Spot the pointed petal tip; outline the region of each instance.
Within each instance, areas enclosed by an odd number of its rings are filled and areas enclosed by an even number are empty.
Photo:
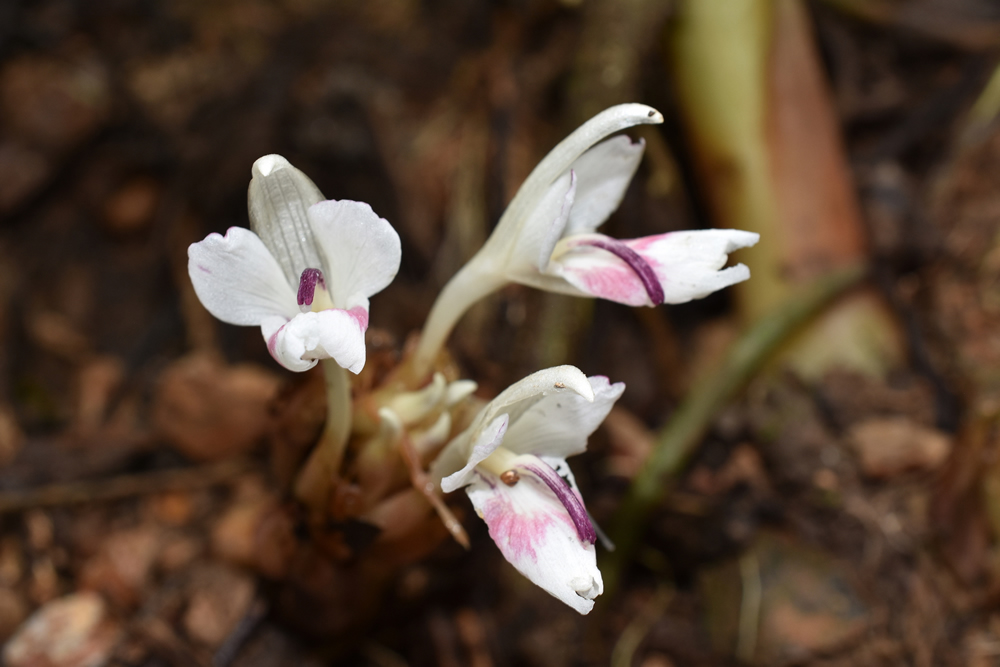
[[[557,382],[553,385],[557,390],[570,389],[582,397],[589,402],[593,402],[595,396],[593,388],[587,376],[577,367],[570,365],[562,365],[548,370],[559,376]],[[542,373],[547,371],[539,371]]]
[[[251,172],[255,175],[267,176],[276,170],[286,168],[291,166],[288,160],[282,156],[277,154],[269,154],[257,159],[253,164]]]
[[[758,243],[760,239],[760,234],[753,232],[749,232],[741,230],[729,230],[729,242],[727,246],[726,252],[732,252],[738,249],[752,247]]]

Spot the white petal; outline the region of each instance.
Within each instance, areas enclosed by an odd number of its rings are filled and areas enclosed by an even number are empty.
[[[553,183],[537,205],[529,212],[526,220],[505,264],[507,271],[511,278],[516,280],[518,276],[532,276],[546,267],[555,245],[563,235],[573,207],[577,189],[577,180],[574,172],[569,171]]]
[[[255,233],[243,228],[233,226],[225,235],[211,234],[202,241],[188,246],[189,274],[196,293],[204,306],[217,318],[227,323],[239,325],[260,325],[265,318],[278,315],[287,319],[297,314],[296,295],[278,263]]]
[[[550,395],[560,395],[577,394],[587,401],[592,401],[594,397],[593,388],[584,373],[575,367],[568,364],[538,371],[520,380],[506,389],[486,406],[481,415],[488,419],[501,412],[510,414],[512,423],[536,401]]]
[[[583,235],[567,237],[562,240],[554,255],[557,259],[550,264],[550,270],[580,290],[595,296],[634,306],[664,303],[682,303],[699,298],[749,278],[749,270],[742,264],[723,269],[730,252],[753,245],[760,239],[758,234],[737,230],[715,229],[677,232],[612,243],[627,246],[651,269],[662,293],[659,301],[651,301],[649,289],[636,269],[612,253],[588,244],[594,239],[607,239],[598,235]]]
[[[641,124],[656,124],[664,122],[662,115],[656,110],[642,104],[623,104],[609,108],[590,119],[552,149],[530,174],[509,204],[483,250],[487,256],[501,254],[505,257],[516,243],[519,236],[527,231],[525,222],[546,196],[554,182],[570,170],[574,162],[590,148],[610,135],[629,127]]]
[[[576,197],[564,235],[593,232],[600,225],[617,209],[642,158],[645,146],[644,141],[632,142],[628,136],[617,136],[600,143],[590,149],[574,162],[571,168],[576,174],[578,180]]]
[[[497,417],[484,429],[479,433],[468,455],[466,465],[460,470],[442,479],[440,486],[445,493],[449,493],[467,484],[474,468],[493,453],[503,441],[508,424],[508,416],[504,414]]]
[[[431,466],[431,477],[437,479],[451,475],[457,470],[467,468],[476,444],[481,440],[489,442],[491,429],[495,429],[499,418],[504,417],[504,432],[508,421],[512,421],[537,401],[548,395],[556,394],[560,395],[577,394],[589,401],[594,399],[593,389],[586,376],[576,367],[565,365],[538,371],[509,387],[480,410],[467,429],[451,440]],[[487,454],[476,461],[476,463],[486,458]]]
[[[738,230],[719,229],[676,232],[625,242],[651,264],[659,277],[664,291],[664,303],[681,303],[706,296],[713,292],[745,280],[749,278],[749,270],[742,264],[723,269],[728,259],[728,254],[739,249],[755,245],[759,239],[759,234]]]
[[[331,309],[318,312],[299,313],[289,321],[284,323],[274,319],[262,323],[262,332],[271,354],[281,364],[292,371],[303,371],[313,367],[319,359],[332,358],[340,365],[356,374],[364,367],[366,354],[364,336],[368,321],[367,311],[359,307],[351,310]]]
[[[473,483],[465,489],[479,516],[487,523],[490,535],[508,561],[520,572],[534,583],[582,614],[590,613],[595,598],[603,592],[603,580],[597,567],[594,545],[580,540],[575,526],[562,505],[544,484],[527,475],[513,486],[506,486],[493,474],[476,471]]]
[[[568,392],[542,397],[510,424],[505,439],[505,447],[515,453],[565,458],[585,451],[589,437],[603,421],[624,390],[625,385],[621,383],[610,384],[607,378],[601,375],[588,378],[594,397],[592,403],[579,394]]]
[[[356,305],[357,299],[370,297],[389,285],[398,271],[401,259],[401,248],[399,236],[388,222],[376,215],[367,203],[343,200],[319,202],[308,209],[308,216],[315,237],[325,258],[324,270],[326,285],[334,305],[339,308],[350,308]]]

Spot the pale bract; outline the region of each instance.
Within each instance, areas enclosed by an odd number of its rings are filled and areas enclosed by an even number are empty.
[[[595,598],[603,592],[603,581],[596,565],[595,543],[597,536],[565,458],[585,451],[588,437],[597,429],[625,388],[622,383],[611,384],[606,377],[587,377],[574,366],[561,366],[536,372],[508,388],[483,408],[468,428],[451,441],[433,464],[431,472],[446,493],[463,487],[505,558],[527,578],[583,615],[592,610]]]
[[[269,351],[278,363],[293,371],[309,370],[321,359],[331,358],[343,367],[357,374],[365,364],[364,334],[368,326],[369,298],[389,285],[397,273],[401,257],[400,239],[394,229],[364,202],[326,200],[310,179],[279,155],[268,155],[254,162],[248,200],[251,230],[233,226],[225,235],[213,234],[189,247],[189,273],[196,292],[203,305],[218,319],[234,325],[260,326]]]

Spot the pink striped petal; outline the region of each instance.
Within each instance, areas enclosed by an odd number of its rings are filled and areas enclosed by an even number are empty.
[[[565,238],[558,244],[549,267],[549,273],[560,276],[584,293],[633,306],[688,302],[749,278],[749,270],[742,264],[724,269],[729,252],[754,245],[760,237],[756,234],[737,230],[714,229],[670,233],[631,240],[619,241],[597,234],[576,235]]]
[[[603,592],[603,580],[597,567],[594,544],[587,539],[581,539],[578,526],[548,484],[526,470],[518,482],[510,486],[491,473],[477,469],[472,483],[466,491],[475,509],[487,524],[490,535],[508,561],[528,579],[580,613],[587,614],[593,607],[595,598]]]

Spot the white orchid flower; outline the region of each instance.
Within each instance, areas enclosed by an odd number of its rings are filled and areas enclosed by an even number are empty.
[[[280,155],[268,155],[254,162],[248,197],[251,230],[231,227],[225,235],[213,234],[189,247],[189,274],[200,301],[216,318],[233,325],[260,326],[270,354],[283,366],[296,372],[310,369],[321,359],[331,358],[344,368],[358,374],[366,359],[364,336],[369,320],[369,297],[384,289],[394,278],[400,265],[401,249],[398,234],[364,202],[326,200],[312,181]]]
[[[432,466],[431,473],[446,493],[464,487],[477,513],[488,525],[489,533],[507,560],[527,578],[583,615],[592,610],[595,598],[603,592],[603,581],[596,565],[595,543],[597,536],[565,458],[585,451],[588,437],[597,429],[625,388],[622,383],[610,384],[606,377],[588,377],[571,365],[538,371],[508,388],[481,410],[468,429],[451,441]]]
[[[607,137],[633,125],[662,123],[661,113],[642,104],[623,104],[606,110],[585,123],[554,148],[532,171],[508,206],[486,244],[448,284],[431,313],[416,355],[419,368],[427,367],[462,313],[474,302],[510,281],[558,293],[602,298],[633,306],[688,302],[749,278],[749,269],[741,264],[724,269],[729,252],[754,245],[760,237],[755,233],[724,229],[677,232],[621,241],[595,232],[619,205],[644,153],[644,141],[633,143],[627,136]]]

